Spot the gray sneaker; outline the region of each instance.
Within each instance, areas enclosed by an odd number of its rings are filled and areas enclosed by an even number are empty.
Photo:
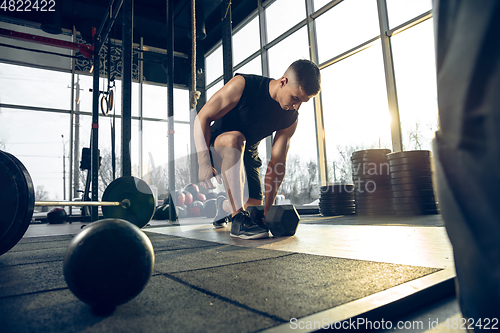
[[[269,236],[268,230],[264,229],[259,226],[253,221],[251,219],[248,211],[243,211],[232,217],[232,221],[231,230],[230,236],[245,239],[255,239],[268,238]]]

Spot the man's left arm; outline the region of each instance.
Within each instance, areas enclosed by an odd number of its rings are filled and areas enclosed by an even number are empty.
[[[265,201],[264,214],[266,217],[275,199],[279,188],[284,178],[286,170],[286,159],[290,143],[290,139],[293,135],[297,126],[298,120],[296,120],[290,127],[277,131],[274,138],[271,153],[271,160],[269,161],[265,177],[265,185],[264,189],[265,193]]]

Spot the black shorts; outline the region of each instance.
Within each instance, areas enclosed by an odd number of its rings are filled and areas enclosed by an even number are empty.
[[[248,194],[249,198],[260,200],[263,200],[263,192],[261,180],[260,168],[262,165],[262,161],[259,157],[257,149],[246,149],[244,155],[243,159],[246,175],[248,186]],[[214,148],[212,143],[210,146],[210,158],[212,165],[217,171],[220,175],[221,172],[220,165],[215,165],[212,155],[212,151]]]

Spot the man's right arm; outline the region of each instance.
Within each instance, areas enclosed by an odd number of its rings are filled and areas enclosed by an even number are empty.
[[[213,95],[211,99],[206,103],[200,111],[195,119],[194,128],[194,139],[198,155],[199,173],[200,183],[213,177],[209,154],[210,132],[210,126],[211,122],[221,118],[237,105],[242,95],[245,85],[245,79],[239,75],[232,78],[226,85]]]

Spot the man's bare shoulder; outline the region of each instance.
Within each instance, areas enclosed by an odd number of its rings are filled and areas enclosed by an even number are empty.
[[[237,75],[224,85],[224,86],[220,91],[220,93],[224,96],[228,97],[232,100],[235,99],[240,100],[238,99],[242,96],[245,86],[245,79],[241,75]]]

